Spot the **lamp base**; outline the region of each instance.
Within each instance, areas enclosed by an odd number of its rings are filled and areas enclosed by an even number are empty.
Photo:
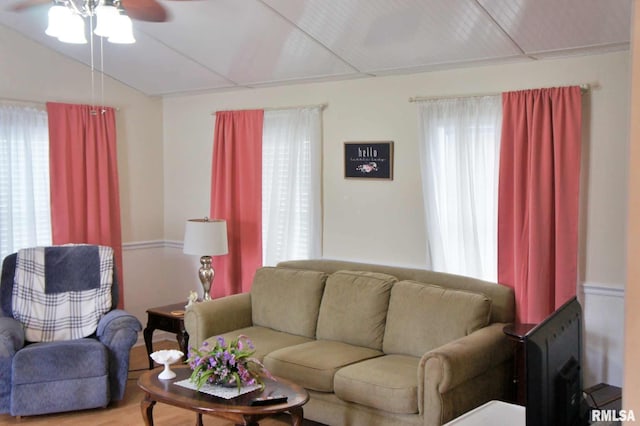
[[[212,284],[215,274],[215,272],[212,266],[212,260],[211,256],[203,256],[199,259],[202,266],[199,269],[199,278],[201,282],[204,292],[203,297],[204,301],[211,300],[210,292]]]

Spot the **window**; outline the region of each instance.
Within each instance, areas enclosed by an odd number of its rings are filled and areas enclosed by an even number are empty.
[[[433,270],[475,277],[495,282],[497,278],[497,197],[501,116],[501,96],[493,96],[431,100],[418,102],[419,139],[428,251]]]
[[[0,258],[27,246],[51,244],[51,227],[49,193],[49,172],[48,121],[46,111],[28,107],[0,105]]]
[[[283,260],[306,259],[321,256],[321,207],[320,203],[321,171],[321,107],[265,111],[263,127],[262,194],[263,264],[272,266]]]

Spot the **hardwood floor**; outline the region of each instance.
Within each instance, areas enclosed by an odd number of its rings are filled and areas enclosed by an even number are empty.
[[[134,347],[131,353],[130,369],[128,381],[124,399],[104,409],[98,409],[48,415],[25,417],[18,419],[7,414],[0,414],[0,425],[59,426],[77,426],[81,425],[100,426],[127,425],[144,425],[140,409],[140,402],[143,398],[143,394],[136,385],[139,375],[149,367],[145,349],[143,345]],[[159,403],[154,406],[154,425],[159,426],[170,426],[195,425],[196,413]],[[289,425],[290,421],[288,415],[263,420],[260,426],[274,426]],[[232,426],[231,422],[210,416],[204,416],[203,421],[205,426]],[[163,349],[179,349],[176,342],[163,341],[154,343],[154,350]],[[322,426],[316,422],[305,421],[304,426]]]

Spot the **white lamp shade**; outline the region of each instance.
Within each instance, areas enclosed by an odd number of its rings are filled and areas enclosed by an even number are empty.
[[[223,255],[228,253],[227,228],[226,221],[215,219],[191,219],[186,222],[183,252],[186,254],[204,256],[208,256]]]

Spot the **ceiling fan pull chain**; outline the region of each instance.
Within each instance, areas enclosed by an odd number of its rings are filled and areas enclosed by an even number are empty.
[[[89,16],[90,30],[89,34],[90,40],[90,53],[91,75],[91,114],[94,115],[96,114],[95,101],[95,72],[94,55],[94,51],[93,20],[93,16]]]

